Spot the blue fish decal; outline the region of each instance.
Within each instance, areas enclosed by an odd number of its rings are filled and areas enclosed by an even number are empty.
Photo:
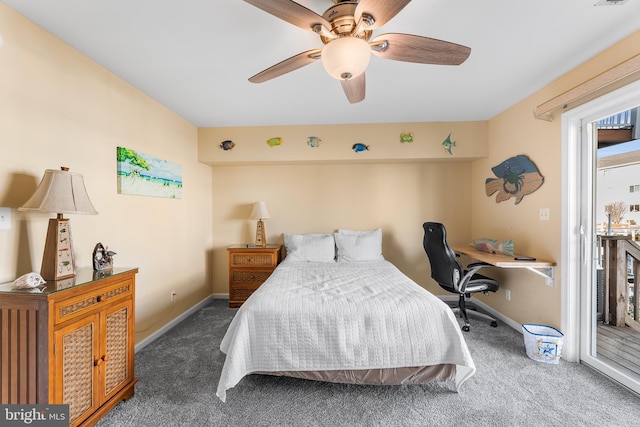
[[[369,150],[369,146],[361,143],[357,143],[353,145],[352,148],[356,153],[361,152],[367,150]]]
[[[452,154],[452,147],[456,146],[456,142],[451,140],[451,134],[449,134],[442,144],[445,149],[450,153],[448,154]]]
[[[544,180],[539,171],[532,161],[526,155],[520,155],[510,158],[492,168],[492,171],[497,178],[487,178],[485,182],[486,195],[489,196],[497,192],[496,197],[496,204],[507,200],[512,197],[516,197],[515,204],[519,204],[523,197],[534,192],[543,184]]]

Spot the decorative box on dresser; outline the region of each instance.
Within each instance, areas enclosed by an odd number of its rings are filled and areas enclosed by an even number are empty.
[[[227,248],[229,257],[229,307],[240,307],[247,299],[271,274],[280,262],[282,258],[283,245],[279,244],[270,244],[263,248],[250,245],[235,245]]]
[[[105,272],[94,272],[92,268],[79,268],[75,277],[45,283],[42,293],[31,293],[24,290],[11,290],[11,283],[0,284],[0,404],[69,404],[70,426],[89,426],[94,424],[118,403],[134,395],[134,334],[135,278],[138,268],[118,268]]]

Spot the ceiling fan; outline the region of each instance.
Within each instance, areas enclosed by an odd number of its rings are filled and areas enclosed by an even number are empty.
[[[334,4],[321,15],[292,0],[244,0],[247,2],[275,16],[301,28],[317,33],[325,47],[321,49],[314,49],[303,52],[282,61],[249,78],[250,82],[261,83],[295,70],[321,59],[325,70],[333,77],[339,79],[349,103],[361,102],[365,97],[365,72],[372,52],[382,58],[407,62],[442,65],[459,65],[467,59],[471,51],[469,47],[436,39],[415,35],[396,33],[383,34],[371,39],[373,31],[387,22],[399,13],[412,0],[362,0],[358,1],[332,0]]]

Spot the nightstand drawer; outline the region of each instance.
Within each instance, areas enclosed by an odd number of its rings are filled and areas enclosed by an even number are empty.
[[[230,280],[233,285],[239,284],[254,283],[263,283],[271,275],[272,271],[240,270],[232,270]]]
[[[259,284],[252,286],[233,286],[230,290],[230,301],[242,301],[242,302],[246,301],[259,286]],[[234,304],[237,306],[241,305],[241,303]]]
[[[231,253],[230,266],[233,267],[275,267],[277,264],[277,259],[276,254],[272,253]]]

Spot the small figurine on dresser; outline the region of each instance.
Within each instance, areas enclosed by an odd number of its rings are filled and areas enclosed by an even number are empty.
[[[113,266],[113,255],[116,255],[116,253],[108,250],[108,247],[104,247],[101,242],[96,244],[93,253],[93,267],[94,271],[100,271],[111,270]]]

